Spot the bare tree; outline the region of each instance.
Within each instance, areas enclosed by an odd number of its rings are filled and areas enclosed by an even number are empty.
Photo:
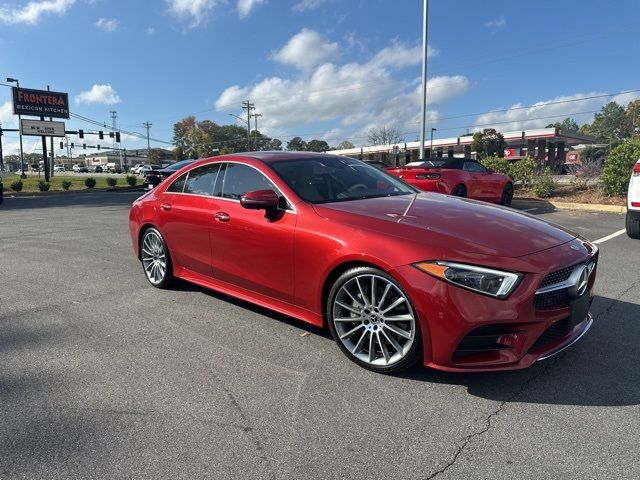
[[[397,127],[388,127],[385,125],[381,127],[373,127],[368,130],[367,137],[368,142],[372,145],[386,145],[400,143],[404,141],[404,139]]]

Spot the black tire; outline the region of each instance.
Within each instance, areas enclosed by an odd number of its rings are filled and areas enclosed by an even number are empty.
[[[352,268],[343,273],[335,282],[330,291],[325,309],[326,316],[331,334],[340,349],[350,360],[364,368],[379,373],[392,373],[402,371],[416,364],[422,357],[422,338],[419,320],[409,297],[396,280],[385,272],[376,268],[362,266]],[[374,352],[381,354],[377,361],[383,361],[391,351],[397,359],[386,365],[369,363],[358,358],[355,354],[367,355],[371,358],[370,353],[365,353],[366,349],[352,353],[345,345],[338,332],[338,328],[351,329],[353,324],[346,326],[341,322],[337,328],[334,318],[334,308],[340,308],[334,303],[339,294],[343,294],[342,287],[352,283],[356,279],[368,278],[376,277],[379,304],[376,300],[372,299],[372,305],[376,304],[382,310],[383,306],[387,306],[393,301],[381,302],[385,297],[380,294],[389,282],[395,289],[390,287],[389,291],[394,291],[385,298],[391,298],[397,293],[397,298],[404,296],[406,300],[399,308],[406,309],[406,316],[413,316],[412,324],[406,323],[393,323],[394,327],[405,328],[404,333],[414,330],[411,342],[397,335],[392,335],[392,331],[384,325],[384,320],[380,320],[381,327],[379,323],[374,327],[378,331],[369,333],[372,338],[375,332],[378,344],[374,343]],[[361,330],[363,336],[367,334],[364,320],[362,314],[353,322],[357,328],[362,321],[362,329],[352,336],[359,336]],[[389,338],[393,336],[396,344],[403,347],[403,354],[398,350],[393,350]],[[381,318],[389,318],[381,314]],[[370,291],[365,288],[368,296]],[[388,353],[383,355],[383,349]],[[372,320],[369,326],[373,326]],[[396,312],[395,308],[391,313]]]
[[[501,198],[500,204],[504,206],[510,206],[512,202],[513,198],[513,192],[514,192],[512,183],[507,183],[504,188],[503,191]]]
[[[453,196],[462,197],[467,197],[467,190],[465,186],[466,185],[460,184],[453,188],[451,195]]]
[[[171,257],[167,246],[160,232],[155,227],[148,227],[141,236],[140,245],[140,258],[145,276],[151,285],[157,288],[165,289],[171,286],[174,280]],[[161,279],[154,282],[147,268],[148,264],[145,258],[145,252],[143,248],[145,245],[145,239],[154,237],[154,243],[158,248],[158,252],[157,259],[160,259],[160,249],[164,258],[165,268]],[[159,243],[160,244],[155,244],[155,238]]]
[[[626,217],[626,232],[629,237],[633,239],[640,239],[640,216],[636,217],[632,216],[628,211]]]

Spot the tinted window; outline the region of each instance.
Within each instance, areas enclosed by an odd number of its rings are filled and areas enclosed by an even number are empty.
[[[227,163],[222,188],[222,197],[239,200],[241,196],[250,191],[269,189],[277,191],[277,189],[262,173],[251,167],[245,165],[233,163]]]
[[[463,169],[467,171],[474,172],[486,172],[486,168],[480,164],[476,162],[472,162],[469,161],[465,162],[464,161],[464,165]]]
[[[166,190],[167,192],[182,193],[183,191],[186,180],[188,173],[185,173],[176,179]]]
[[[196,168],[188,172],[188,176],[184,190],[185,193],[204,195],[212,195],[217,173],[219,169],[219,164],[216,163]]]
[[[196,160],[184,160],[179,162],[178,162],[171,165],[163,169],[163,170],[170,171],[176,171],[185,166],[190,164],[194,162]]]
[[[368,165],[362,161],[336,156],[283,161],[274,162],[270,165],[288,186],[294,190],[302,199],[311,203],[323,203],[380,197],[413,194],[417,192],[414,188],[379,169]]]

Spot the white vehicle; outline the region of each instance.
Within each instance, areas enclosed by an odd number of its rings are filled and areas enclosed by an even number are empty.
[[[639,158],[634,167],[631,176],[628,189],[627,199],[626,232],[630,238],[640,239],[640,160]]]
[[[65,172],[65,167],[62,165],[55,165],[54,168],[54,172]]]
[[[136,165],[131,169],[131,173],[138,174],[140,173],[140,171],[145,165],[144,163],[140,163]]]
[[[73,172],[78,173],[80,169],[80,166],[76,164],[75,163],[72,167]]]

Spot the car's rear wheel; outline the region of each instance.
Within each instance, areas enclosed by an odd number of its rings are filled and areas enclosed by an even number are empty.
[[[627,211],[626,218],[626,232],[629,237],[635,239],[640,239],[640,217],[635,217],[628,212]]]
[[[140,247],[140,256],[145,274],[149,282],[154,286],[158,288],[167,288],[171,283],[173,278],[171,261],[166,243],[158,230],[152,227],[146,230],[142,237]]]
[[[467,197],[467,190],[465,186],[461,184],[455,187],[452,191],[451,195],[461,197]]]
[[[500,204],[504,206],[510,206],[512,202],[514,190],[513,189],[513,184],[509,183],[504,187],[503,192],[501,198]]]
[[[365,368],[382,373],[396,372],[408,368],[417,362],[421,353],[421,337],[419,323],[409,297],[392,277],[378,269],[367,267],[355,267],[342,274],[335,282],[330,292],[327,305],[327,318],[332,335],[339,347],[351,360]]]

